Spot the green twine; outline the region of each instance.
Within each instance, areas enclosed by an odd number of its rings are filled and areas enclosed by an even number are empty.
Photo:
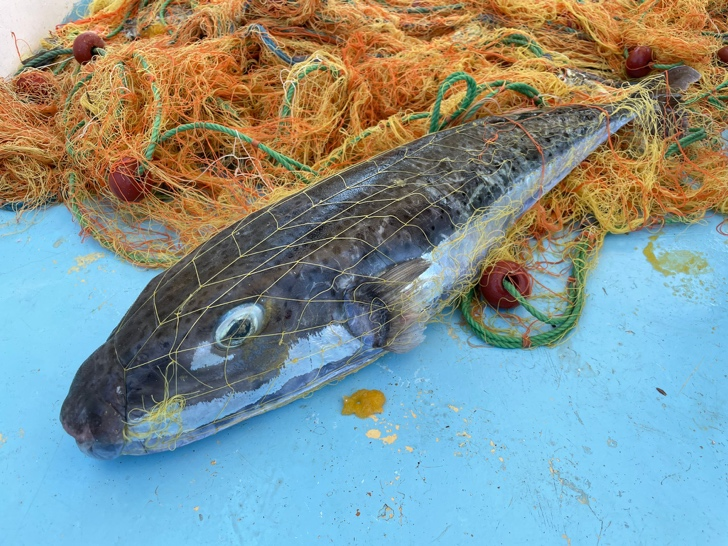
[[[544,102],[540,95],[539,91],[528,84],[516,82],[509,82],[505,80],[499,80],[484,85],[483,87],[497,88],[484,96],[480,103],[470,110],[465,116],[463,121],[467,121],[484,105],[486,100],[491,98],[503,90],[508,90],[520,93],[533,101],[539,107],[544,105]]]
[[[93,77],[93,73],[90,73],[76,83],[67,97],[64,106],[64,125],[67,125],[68,117],[68,112],[74,95]],[[81,121],[69,132],[66,133],[66,151],[70,157],[75,158],[76,156],[71,143],[71,139],[74,134],[85,125],[86,121]]]
[[[463,72],[455,72],[447,77],[441,84],[431,113],[426,112],[413,114],[403,117],[402,121],[406,123],[412,121],[431,117],[428,133],[433,133],[443,129],[453,120],[469,109],[477,96],[486,89],[498,88],[485,95],[484,100],[492,97],[504,90],[511,90],[522,94],[540,106],[544,104],[538,90],[527,84],[515,82],[510,82],[503,80],[477,85],[473,77]],[[445,94],[453,84],[465,80],[467,87],[466,95],[456,109],[444,122],[440,123],[441,111],[441,104]],[[353,138],[347,145],[352,146],[375,132],[376,128],[370,128]],[[335,162],[343,153],[343,149],[325,162],[324,167],[328,166]],[[463,121],[465,121],[481,108],[482,104],[469,111]]]
[[[132,13],[135,6],[133,1],[125,14],[120,24],[108,34],[105,38],[107,40],[112,38],[118,34],[123,30],[127,20],[128,20]]]
[[[76,159],[76,154],[71,142],[72,137],[81,129],[86,125],[86,121],[84,119],[78,123],[67,133],[66,138],[66,151],[69,156]]]
[[[726,100],[727,96],[721,95],[715,96],[711,96],[728,86],[728,78],[712,90],[703,93],[689,100],[683,102],[683,105],[686,106],[703,99],[704,98],[709,97],[707,101],[721,110],[725,110],[726,106],[720,100]]]
[[[226,112],[234,117],[238,120],[240,120],[240,116],[238,112],[231,104],[231,103],[219,97],[215,97],[215,103]]]
[[[656,70],[662,70],[666,71],[676,67],[683,66],[684,63],[682,61],[672,64],[652,64],[651,67],[652,68]]]
[[[74,59],[73,57],[69,57],[60,63],[52,70],[53,74],[56,75],[60,74],[68,65]]]
[[[728,33],[717,33],[708,31],[704,31],[700,33],[706,36],[710,36],[722,39],[723,40],[728,40]]]
[[[445,94],[453,84],[459,81],[465,81],[467,86],[466,96],[464,97],[455,113],[451,116],[453,119],[468,108],[478,94],[478,86],[472,76],[463,72],[459,71],[448,76],[439,87],[437,97],[432,111],[429,129],[430,134],[436,132],[442,129],[444,124],[440,125],[440,111],[443,98]]]
[[[535,41],[524,35],[518,34],[510,34],[499,41],[502,43],[508,45],[513,45],[525,47],[535,55],[538,57],[545,57],[545,52]]]
[[[707,99],[707,102],[715,106],[720,110],[726,110],[726,105],[722,102],[721,101],[727,100],[728,96],[720,96],[716,97],[711,97]]]
[[[70,106],[71,101],[76,92],[87,82],[93,77],[93,73],[86,76],[77,82],[74,86],[66,99],[63,109],[67,111]]]
[[[16,72],[16,76],[28,68],[41,68],[47,66],[60,56],[72,54],[73,50],[70,48],[57,48],[36,55],[22,62],[23,66]]]
[[[138,53],[134,53],[133,57],[138,60],[143,70],[150,76],[150,83],[155,103],[155,112],[151,132],[151,138],[144,155],[147,160],[151,160],[157,145],[162,123],[162,117],[163,109],[161,92],[155,81],[154,75],[144,57]],[[139,174],[143,174],[145,169],[142,164]]]
[[[464,317],[475,333],[486,343],[493,346],[510,349],[536,347],[555,344],[571,331],[575,327],[584,305],[585,299],[585,284],[589,243],[588,239],[584,237],[574,249],[572,259],[572,275],[567,286],[568,304],[563,314],[555,317],[550,317],[542,313],[532,306],[518,291],[513,284],[504,279],[503,286],[523,307],[537,319],[554,327],[549,331],[529,337],[525,334],[519,337],[510,335],[496,333],[487,328],[484,324],[473,317],[472,310],[476,289],[471,290],[464,296],[460,307]]]
[[[727,110],[726,105],[721,101],[728,100],[728,95],[716,95],[717,92],[728,87],[728,79],[727,79],[711,90],[703,93],[683,102],[683,106],[687,106],[708,97],[706,101],[720,110]],[[709,138],[704,128],[689,128],[688,134],[669,146],[664,155],[666,158],[676,154],[689,145],[704,139]],[[664,65],[655,65],[656,68],[666,69]],[[679,66],[683,63],[678,63],[667,67]]]
[[[665,158],[669,157],[678,153],[687,146],[693,143],[704,139],[708,136],[706,132],[703,128],[691,128],[688,135],[678,140],[678,142],[670,145],[667,149],[664,155]]]
[[[125,66],[123,62],[119,62],[115,65],[119,72],[123,83],[124,89],[130,89],[131,85],[127,77]],[[115,116],[117,120],[122,119],[123,111],[127,101],[122,96],[119,101],[119,103],[115,111]]]
[[[234,129],[223,126],[218,124],[206,122],[195,122],[181,125],[167,131],[158,138],[154,145],[160,144],[168,140],[181,132],[199,129],[205,129],[220,132],[242,140],[256,147],[290,171],[298,170],[302,170],[312,174],[319,174],[309,167],[270,148],[264,144]],[[146,158],[151,159],[151,157]]]
[[[290,171],[301,170],[316,175],[316,171],[305,165],[276,151],[248,136],[238,131],[219,124],[204,122],[197,122],[180,125],[161,134],[163,111],[162,95],[149,65],[144,57],[138,53],[134,53],[133,57],[139,62],[143,70],[149,75],[155,106],[155,111],[148,145],[143,155],[148,162],[152,160],[157,146],[182,132],[199,129],[205,129],[220,132],[240,139],[252,145],[261,150],[274,160]],[[91,78],[93,74],[89,74],[75,85],[66,100],[65,108],[66,112],[75,93]],[[83,126],[85,122],[80,122],[67,137],[67,150],[71,156],[75,155],[70,145],[70,136]],[[141,175],[146,171],[147,167],[142,164],[137,171]],[[121,76],[125,79],[124,67],[120,64]],[[312,66],[319,68],[317,64]]]
[[[284,103],[281,109],[281,117],[288,117],[291,113],[291,105],[298,81],[299,81],[311,72],[319,70],[324,71],[330,71],[333,77],[337,78],[339,74],[337,68],[330,68],[323,64],[316,63],[306,67],[298,73],[296,82],[291,82],[291,83],[286,92],[284,99]]]
[[[527,84],[503,80],[477,85],[473,77],[463,72],[456,72],[447,77],[440,86],[436,100],[433,107],[429,129],[430,134],[443,129],[448,123],[457,118],[464,112],[468,110],[478,95],[487,89],[497,88],[486,95],[483,100],[487,100],[503,90],[509,90],[517,92],[532,100],[539,106],[543,106],[543,101],[538,90]],[[466,94],[455,111],[444,122],[440,123],[440,115],[441,103],[446,92],[454,83],[465,80],[467,87]],[[466,119],[472,116],[482,104],[467,113]]]
[[[165,11],[174,0],[165,0],[165,1],[160,7],[159,14],[159,18],[161,23],[166,26],[167,24],[165,17]]]

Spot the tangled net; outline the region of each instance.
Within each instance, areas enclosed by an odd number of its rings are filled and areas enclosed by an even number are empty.
[[[470,119],[526,108],[603,102],[624,78],[625,54],[640,44],[653,48],[656,71],[682,62],[700,71],[703,79],[684,96],[688,129],[676,134],[654,131],[624,131],[593,155],[514,226],[506,243],[488,259],[516,259],[538,264],[534,254],[556,244],[566,253],[587,238],[593,252],[607,233],[624,233],[669,221],[695,222],[709,211],[728,211],[728,165],[721,136],[727,117],[726,69],[716,54],[728,37],[724,3],[707,0],[581,2],[577,0],[492,0],[485,2],[346,0],[94,0],[85,19],[60,26],[14,78],[0,83],[0,206],[13,209],[34,208],[58,200],[70,208],[86,232],[124,258],[144,266],[168,266],[231,222],[310,182],[431,132]],[[127,202],[109,188],[109,174],[121,161],[132,165],[147,184],[142,200]],[[92,30],[107,42],[90,63],[79,65],[70,54],[75,36]],[[598,74],[604,82],[566,83],[560,76],[566,67]],[[589,223],[584,235],[572,235]]]

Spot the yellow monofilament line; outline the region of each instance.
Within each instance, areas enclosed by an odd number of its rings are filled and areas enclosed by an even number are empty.
[[[186,400],[185,396],[179,395],[169,396],[168,390],[163,400],[154,405],[150,410],[140,415],[141,411],[134,411],[134,415],[130,415],[131,421],[124,426],[123,435],[125,441],[141,441],[150,448],[154,447],[156,442],[163,438],[165,443],[174,444],[175,440],[181,436],[183,432],[182,414]]]

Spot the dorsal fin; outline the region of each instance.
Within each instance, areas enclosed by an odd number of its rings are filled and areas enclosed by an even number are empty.
[[[423,258],[415,258],[388,268],[379,275],[363,282],[348,291],[346,306],[349,329],[366,344],[376,348],[382,348],[390,352],[399,353],[409,351],[424,340],[425,323],[422,314],[422,302],[415,301],[409,293],[410,284],[417,278],[432,264]]]

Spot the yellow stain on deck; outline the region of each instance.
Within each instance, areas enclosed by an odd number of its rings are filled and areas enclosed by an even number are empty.
[[[660,235],[658,234],[649,237],[649,241],[643,252],[648,262],[652,265],[654,269],[666,276],[674,275],[679,273],[695,275],[707,273],[711,270],[709,264],[705,258],[703,253],[686,250],[661,251],[658,255],[655,251],[654,243]]]
[[[78,256],[75,259],[77,265],[70,267],[67,273],[70,274],[75,272],[79,272],[84,269],[89,265],[94,262],[106,256],[102,253],[92,253],[82,256]]]
[[[391,434],[387,436],[382,437],[381,431],[377,429],[371,429],[366,432],[366,437],[373,439],[377,439],[381,441],[385,444],[389,445],[393,443],[397,440],[397,434]]]
[[[364,419],[370,417],[374,417],[374,413],[382,413],[386,398],[384,394],[378,390],[374,390],[360,389],[350,396],[343,396],[343,402],[342,415],[349,415],[353,414],[360,418]]]

